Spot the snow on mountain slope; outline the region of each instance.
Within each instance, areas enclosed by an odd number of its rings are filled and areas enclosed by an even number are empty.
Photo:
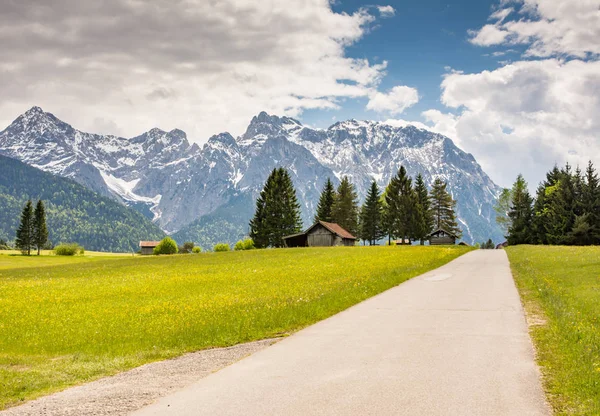
[[[200,148],[197,144],[190,145],[184,132],[177,130],[166,132],[156,128],[131,139],[82,133],[36,106],[19,117],[6,129],[0,133],[0,153],[15,158],[52,173],[72,178],[96,191],[142,210],[167,232],[176,232],[204,217],[203,227],[209,219],[219,221],[219,213],[228,213],[230,235],[247,232],[247,221],[253,209],[247,202],[232,202],[253,200],[259,193],[269,172],[275,167],[284,166],[290,170],[302,206],[305,225],[310,222],[322,187],[328,176],[336,183],[347,174],[356,185],[362,199],[371,181],[376,180],[383,188],[403,164],[411,175],[422,173],[430,185],[437,176],[448,181],[450,190],[458,202],[457,209],[466,241],[480,241],[487,238],[502,239],[501,233],[495,223],[493,207],[500,188],[491,181],[472,156],[462,151],[449,138],[412,126],[396,127],[380,122],[350,120],[336,123],[327,129],[312,129],[291,118],[273,116],[263,112],[252,119],[245,133],[236,139],[227,132],[213,136]],[[224,208],[229,204],[239,206],[236,215]]]

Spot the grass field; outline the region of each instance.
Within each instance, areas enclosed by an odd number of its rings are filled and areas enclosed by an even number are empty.
[[[11,269],[35,267],[42,267],[67,264],[72,264],[85,263],[93,261],[105,260],[107,257],[112,258],[132,258],[132,254],[105,253],[101,252],[88,252],[84,255],[70,256],[55,256],[51,250],[44,250],[39,257],[38,255],[25,256],[21,255],[20,251],[10,251],[0,251],[0,270],[5,269]]]
[[[544,377],[546,391],[557,415],[600,415],[600,247],[572,247],[518,246],[507,249],[514,276],[526,309],[532,322],[531,331]]]
[[[1,257],[0,280],[0,408],[72,385],[137,366],[147,362],[209,347],[222,346],[288,333],[325,318],[371,296],[445,263],[468,251],[462,247],[343,247],[314,249],[264,250],[164,257],[94,257],[54,258],[50,256],[23,260],[17,256]],[[44,267],[35,268],[35,260]]]

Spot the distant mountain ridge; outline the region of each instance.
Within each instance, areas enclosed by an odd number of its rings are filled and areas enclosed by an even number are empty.
[[[18,159],[44,170],[71,178],[103,195],[112,197],[143,212],[164,230],[178,237],[192,237],[207,244],[240,238],[247,232],[247,222],[253,211],[253,202],[270,171],[277,166],[283,166],[290,170],[302,207],[305,226],[309,224],[325,180],[329,177],[336,183],[347,174],[356,185],[362,199],[372,178],[384,187],[402,163],[413,177],[420,171],[429,185],[438,176],[448,181],[453,195],[458,201],[457,209],[465,240],[469,242],[503,238],[495,222],[494,204],[501,189],[491,181],[472,156],[462,151],[447,137],[411,126],[396,127],[380,122],[350,120],[336,123],[327,129],[311,129],[292,118],[275,116],[262,112],[252,119],[245,133],[236,138],[226,132],[213,136],[201,147],[188,141],[182,130],[163,131],[157,128],[131,139],[82,133],[38,107],[34,107],[19,117],[0,134],[0,153]],[[216,224],[223,224],[227,230],[220,233]],[[237,206],[236,210],[227,209],[228,205]]]
[[[22,209],[28,199],[42,199],[46,205],[49,240],[55,244],[63,242],[77,242],[87,250],[121,252],[137,252],[139,241],[143,239],[162,239],[165,233],[141,214],[95,192],[71,180],[45,172],[16,160],[0,155],[0,238],[10,241],[14,240]]]

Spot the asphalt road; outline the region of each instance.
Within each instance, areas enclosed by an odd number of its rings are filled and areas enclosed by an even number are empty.
[[[504,250],[479,250],[470,253],[436,270],[415,278],[332,317],[307,328],[268,348],[256,353],[134,413],[138,416],[161,415],[480,415],[549,415],[522,309]]]

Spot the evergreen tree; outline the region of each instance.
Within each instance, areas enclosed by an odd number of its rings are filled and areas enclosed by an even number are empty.
[[[561,175],[559,168],[555,165],[553,169],[546,174],[546,179],[538,187],[536,193],[536,197],[534,205],[534,214],[532,226],[533,232],[533,243],[538,244],[549,244],[547,233],[546,225],[549,221],[549,217],[550,213],[549,208],[550,199],[549,196],[559,180]]]
[[[415,227],[417,212],[417,196],[412,187],[412,179],[408,176],[405,168],[401,166],[397,174],[391,180],[386,190],[385,197],[386,201],[385,208],[386,227],[390,237],[398,238],[402,239],[402,245],[406,239],[415,239]]]
[[[34,213],[33,230],[33,244],[37,249],[38,254],[39,256],[41,251],[48,241],[48,230],[46,222],[46,215],[45,208],[44,204],[42,200],[38,200]]]
[[[364,204],[361,209],[360,218],[360,238],[372,245],[382,238],[384,234],[382,228],[382,214],[381,195],[377,183],[373,181],[369,190]]]
[[[358,196],[354,186],[350,181],[348,177],[344,176],[337,190],[332,208],[332,221],[336,223],[355,236],[358,232],[358,216],[359,212],[358,205]]]
[[[532,205],[533,201],[527,188],[527,184],[522,175],[519,174],[510,193],[511,195],[511,207],[508,214],[509,220],[510,218],[507,240],[510,245],[524,244],[528,244],[532,242],[532,226],[533,214]]]
[[[34,244],[34,217],[32,201],[29,199],[22,211],[20,224],[16,232],[16,239],[15,244],[17,248],[28,255],[31,255],[31,248]]]
[[[544,225],[546,233],[546,239],[549,244],[568,244],[569,239],[568,235],[572,229],[575,221],[575,211],[574,213],[575,197],[573,179],[570,166],[567,164],[565,168],[560,171],[559,178],[554,185],[546,188],[545,196],[547,204],[545,214],[545,221]]]
[[[457,225],[455,210],[456,202],[447,191],[447,183],[436,177],[430,194],[431,200],[431,207],[434,218],[434,229],[442,229],[453,234],[459,239],[462,235],[462,231]]]
[[[296,193],[290,176],[285,168],[275,168],[270,174],[256,202],[256,209],[254,217],[250,222],[250,235],[257,248],[274,247],[284,247],[283,237],[300,231],[302,226],[300,215],[300,206],[297,200]]]
[[[316,214],[314,218],[314,222],[323,221],[328,222],[332,222],[332,207],[334,202],[335,196],[335,190],[332,182],[330,178],[328,178],[326,183],[321,194],[318,204]]]
[[[434,221],[431,209],[431,203],[426,185],[420,172],[415,179],[415,190],[417,206],[414,238],[420,240],[421,245],[424,245],[425,238],[433,231],[433,225]]]
[[[583,215],[587,215],[587,222],[590,228],[590,232],[592,237],[592,244],[600,244],[600,181],[591,160],[586,169],[582,195]]]

